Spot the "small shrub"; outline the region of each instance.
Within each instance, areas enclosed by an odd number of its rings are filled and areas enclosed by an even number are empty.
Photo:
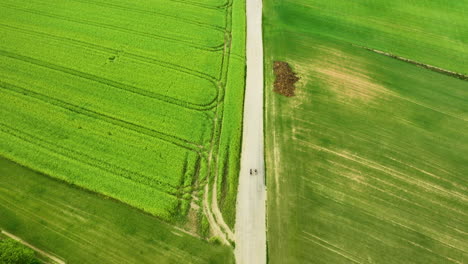
[[[14,240],[9,238],[0,240],[0,264],[36,264],[40,263],[36,258],[33,250]]]
[[[214,236],[209,239],[209,243],[215,244],[216,245],[220,245],[222,244],[220,238],[216,236]]]

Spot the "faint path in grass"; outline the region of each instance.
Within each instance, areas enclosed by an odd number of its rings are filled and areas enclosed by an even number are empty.
[[[246,0],[247,22],[247,62],[246,85],[244,107],[243,136],[241,162],[236,212],[236,224],[235,228],[236,236],[236,242],[235,255],[237,264],[266,264],[266,217],[265,212],[266,192],[264,179],[263,114],[263,55],[262,32],[262,0]],[[253,175],[249,174],[251,170]]]
[[[221,241],[222,243],[226,245],[230,245],[229,241],[227,240],[226,235],[216,221],[215,218],[210,210],[209,200],[208,195],[209,197],[209,188],[207,184],[205,187],[203,202],[203,211],[206,216],[208,221],[210,225],[211,231],[214,237],[218,237]],[[214,194],[216,193],[215,191]]]
[[[233,241],[235,240],[235,236],[231,229],[229,227],[224,220],[223,216],[218,206],[217,191],[217,181],[216,179],[214,185],[213,183],[212,194],[211,209],[215,219],[220,227],[227,236],[227,240]]]
[[[28,243],[24,241],[20,238],[10,233],[3,230],[2,229],[1,233],[13,239],[30,248],[42,255],[45,256],[50,259],[56,263],[61,264],[65,264],[65,262],[57,257],[39,249]]]

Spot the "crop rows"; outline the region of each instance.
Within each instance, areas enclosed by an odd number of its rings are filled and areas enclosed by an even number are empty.
[[[34,1],[5,1],[0,4],[3,11],[0,20],[0,91],[2,103],[0,110],[0,131],[1,143],[0,154],[16,162],[49,175],[123,201],[169,221],[179,218],[187,212],[192,195],[197,196],[201,187],[211,181],[220,153],[233,150],[218,147],[223,137],[240,138],[240,119],[230,121],[239,124],[228,131],[220,129],[224,118],[224,99],[232,100],[230,93],[238,94],[244,88],[240,82],[230,86],[229,62],[231,39],[231,5],[177,1],[159,1],[150,6],[146,3],[131,4],[127,1],[97,2],[84,0]],[[238,111],[241,104],[234,104],[230,111]],[[237,101],[242,102],[242,97],[236,96]],[[233,71],[236,76],[242,71]]]

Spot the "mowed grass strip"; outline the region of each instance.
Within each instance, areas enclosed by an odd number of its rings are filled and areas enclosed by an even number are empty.
[[[400,0],[390,1],[373,0],[345,1],[333,0],[329,1],[311,0],[285,1],[270,1],[270,6],[282,12],[274,13],[267,11],[266,19],[275,23],[281,23],[293,31],[309,34],[319,34],[354,44],[391,53],[423,63],[432,65],[452,71],[468,74],[468,30],[466,26],[468,22],[468,1],[429,0],[413,1]]]
[[[11,232],[37,247],[61,257],[68,263],[154,263],[156,259],[158,263],[233,263],[233,257],[230,248],[208,243],[185,233],[149,215],[114,200],[106,199],[34,172],[0,157],[0,228]]]
[[[266,89],[266,144],[269,198],[268,213],[269,259],[270,263],[464,263],[468,251],[466,235],[468,231],[466,222],[468,193],[466,186],[468,142],[468,83],[463,81],[369,52],[329,38],[283,30],[275,24],[267,26],[266,47],[267,82]],[[274,60],[288,61],[301,79],[297,86],[296,97],[286,98],[273,93],[272,65]]]

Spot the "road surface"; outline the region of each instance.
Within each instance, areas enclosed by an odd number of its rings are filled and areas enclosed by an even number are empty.
[[[266,192],[264,178],[263,117],[263,54],[262,31],[262,0],[246,0],[247,14],[247,44],[246,49],[247,61],[246,88],[244,106],[243,140],[242,144],[241,167],[237,201],[235,234],[236,240],[235,255],[237,264],[266,264],[266,233],[265,208]],[[259,172],[255,175],[250,175],[250,169],[255,169]]]

